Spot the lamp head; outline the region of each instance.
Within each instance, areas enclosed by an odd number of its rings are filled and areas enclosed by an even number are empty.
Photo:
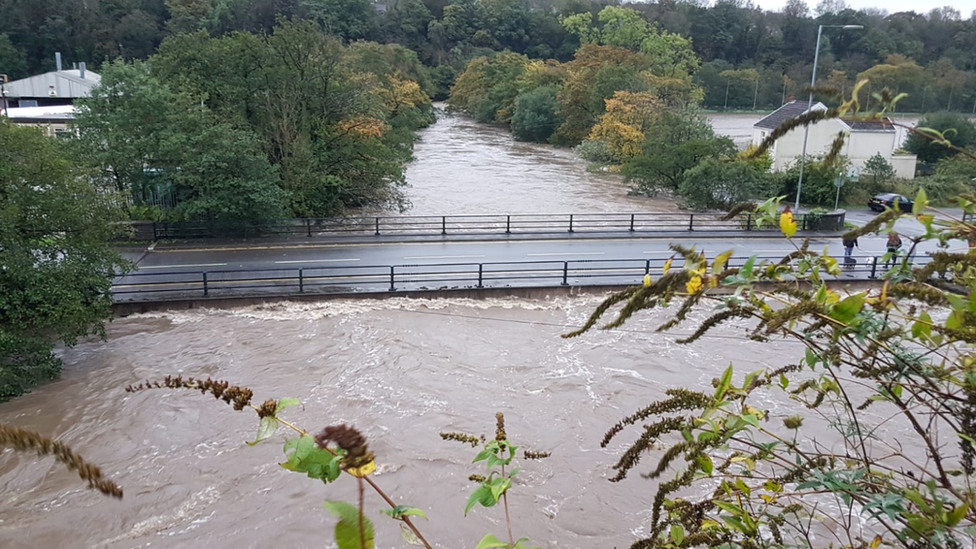
[[[847,30],[860,30],[864,28],[864,26],[862,25],[846,25],[842,26],[842,29]]]

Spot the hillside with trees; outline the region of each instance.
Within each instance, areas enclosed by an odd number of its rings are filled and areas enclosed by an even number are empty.
[[[586,24],[609,3],[583,0],[305,0],[128,0],[112,2],[0,0],[0,71],[16,78],[54,68],[54,53],[60,51],[68,63],[86,61],[93,68],[117,58],[132,60],[148,59],[168,35],[203,31],[215,38],[236,32],[271,33],[279,17],[310,20],[325,32],[346,43],[361,40],[400,44],[416,53],[423,63],[431,68],[438,98],[445,98],[449,85],[469,60],[498,51],[509,51],[533,59],[570,61],[582,42],[640,49],[685,42],[701,61],[693,81],[702,88],[705,108],[768,109],[799,93],[808,82],[818,24],[865,26],[863,30],[826,32],[819,71],[824,83],[848,90],[858,78],[872,78],[872,86],[910,94],[898,110],[917,112],[949,110],[971,113],[976,102],[976,18],[948,7],[915,12],[887,13],[884,9],[849,10],[842,0],[822,0],[816,5],[790,0],[781,12],[766,12],[743,0],[720,0],[713,5],[687,0],[625,4],[640,14],[643,26],[657,37],[655,43],[638,44],[636,35],[593,30]]]

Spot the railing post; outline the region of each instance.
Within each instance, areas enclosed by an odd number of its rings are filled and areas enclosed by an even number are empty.
[[[153,239],[154,241],[158,240],[158,236],[157,225],[155,221],[152,222],[153,234]]]
[[[310,237],[312,236],[311,231],[311,225],[310,218],[306,218],[305,220],[306,222],[307,236]]]
[[[446,229],[446,216],[442,216],[442,235],[446,235],[447,234]]]
[[[208,276],[206,271],[205,270],[202,274],[203,287],[204,293],[204,297],[208,297],[209,295],[208,282]]]
[[[509,215],[507,215],[506,224],[506,229],[505,233],[507,234],[510,234],[510,226],[511,216]]]
[[[380,218],[376,216],[375,221],[375,236],[379,236],[380,234]]]
[[[573,233],[574,231],[573,227],[574,215],[570,213],[569,220],[569,227],[568,231],[569,233]]]
[[[395,267],[391,265],[390,268],[390,286],[389,291],[394,292],[392,291],[396,291],[395,282]]]
[[[645,266],[645,275],[649,275],[650,273],[650,268],[651,260],[649,257],[646,261]]]
[[[869,278],[874,279],[876,278],[876,272],[878,261],[879,258],[875,257],[876,258],[872,258],[872,263],[871,272],[869,276]]]
[[[303,273],[303,269],[300,268],[298,271],[299,279],[299,291],[300,293],[304,293],[304,284]]]
[[[750,212],[747,217],[747,225],[746,229],[747,231],[751,230],[752,224],[752,215]]]
[[[807,230],[807,217],[809,217],[805,214],[800,217],[802,217],[802,221],[801,230]]]
[[[631,214],[630,219],[630,225],[629,230],[630,232],[634,232],[635,218],[635,214]]]
[[[568,261],[564,261],[563,269],[563,273],[561,285],[566,286],[568,285]]]
[[[693,231],[693,226],[694,214],[692,213],[693,214],[689,214],[689,224],[688,229],[689,231]]]
[[[479,288],[483,288],[483,264],[479,264],[478,267],[478,282],[477,287]]]

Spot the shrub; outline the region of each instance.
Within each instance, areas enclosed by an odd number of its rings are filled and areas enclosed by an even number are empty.
[[[546,142],[561,123],[558,112],[557,95],[557,89],[550,86],[543,86],[521,94],[516,98],[511,125],[511,130],[515,138],[520,141]]]
[[[769,175],[750,163],[734,161],[726,161],[710,158],[686,172],[677,192],[685,201],[687,207],[698,210],[713,209],[728,209],[734,205],[765,194],[769,185]]]
[[[966,149],[976,144],[976,126],[965,116],[957,113],[941,112],[928,115],[918,123],[917,129],[929,128],[941,133],[953,145],[962,149]],[[934,163],[944,158],[955,156],[955,152],[944,145],[926,137],[914,133],[909,135],[904,148],[917,155],[920,162],[927,163]]]

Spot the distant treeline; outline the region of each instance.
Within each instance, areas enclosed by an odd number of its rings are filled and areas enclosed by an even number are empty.
[[[576,14],[598,14],[608,2],[580,0],[247,0],[121,0],[94,2],[86,0],[0,0],[0,71],[14,79],[53,68],[55,52],[61,51],[68,63],[86,60],[91,68],[115,58],[148,59],[167,35],[204,30],[216,38],[237,31],[270,32],[279,17],[314,20],[323,30],[347,42],[362,40],[401,44],[415,51],[432,72],[438,98],[444,98],[451,83],[469,60],[496,51],[510,51],[538,59],[572,60],[581,40],[561,23]],[[799,93],[808,84],[818,24],[865,26],[862,30],[827,29],[819,72],[825,83],[848,89],[860,76],[871,76],[874,88],[885,86],[910,95],[899,107],[904,111],[950,110],[972,112],[976,103],[976,17],[950,8],[938,8],[925,13],[846,9],[843,0],[824,0],[812,9],[801,0],[790,0],[782,12],[766,12],[742,0],[720,0],[710,7],[704,1],[662,0],[655,2],[628,4],[659,30],[688,38],[702,63],[693,80],[704,90],[704,108],[768,109]]]

